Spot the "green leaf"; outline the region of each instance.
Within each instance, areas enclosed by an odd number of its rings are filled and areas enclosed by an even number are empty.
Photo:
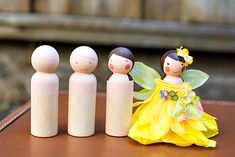
[[[141,90],[137,92],[135,91],[133,94],[135,99],[140,100],[145,100],[149,98],[152,94],[154,90],[142,89],[144,90]]]
[[[161,78],[157,71],[156,71],[150,67],[140,62],[135,62],[134,66],[130,73],[129,73],[133,79],[134,81],[135,82],[142,87],[150,90],[157,88],[156,87],[154,80],[158,78]]]
[[[185,109],[183,105],[181,104],[179,100],[178,100],[176,104],[175,109],[173,111],[172,115],[174,118],[178,118],[179,117],[184,113]]]
[[[195,89],[201,86],[208,80],[209,76],[209,75],[202,71],[193,69],[189,69],[191,70],[188,70],[182,73],[181,76],[185,82],[189,83],[192,87],[194,89]]]
[[[190,103],[186,105],[186,109],[187,117],[190,119],[196,119],[200,117],[202,115],[200,115],[196,106],[197,105],[195,105],[191,103]]]

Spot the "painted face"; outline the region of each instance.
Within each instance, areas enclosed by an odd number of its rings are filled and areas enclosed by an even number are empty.
[[[182,62],[178,61],[175,60],[169,57],[166,57],[165,62],[164,60],[164,64],[163,66],[164,72],[166,75],[175,76],[180,76],[182,72],[186,70],[186,68]]]
[[[95,51],[88,47],[82,46],[83,47],[79,47],[73,51],[70,57],[70,63],[72,68],[75,72],[86,73],[92,73],[96,67],[98,62],[98,59],[96,54]]]
[[[126,58],[113,54],[110,58],[108,62],[109,69],[114,73],[119,73],[126,74],[131,70],[133,65],[132,61]]]

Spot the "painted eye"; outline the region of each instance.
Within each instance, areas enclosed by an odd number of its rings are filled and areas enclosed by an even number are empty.
[[[77,60],[75,63],[78,64]]]
[[[128,60],[124,61],[127,62],[128,62]]]
[[[92,64],[92,62],[89,62],[89,64]]]
[[[109,61],[112,62],[112,60]]]
[[[183,62],[181,65],[184,66]]]
[[[168,62],[167,65],[170,65]]]

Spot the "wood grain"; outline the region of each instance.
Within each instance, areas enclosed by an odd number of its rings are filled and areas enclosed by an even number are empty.
[[[181,11],[181,0],[144,0],[144,18],[146,19],[150,19],[164,21],[180,21]]]
[[[69,1],[67,0],[34,0],[33,7],[34,12],[44,14],[67,14],[69,3]]]
[[[183,0],[182,6],[181,19],[181,20],[185,22],[202,23],[209,23],[228,24],[235,24],[235,1],[233,0],[187,0]]]
[[[141,0],[114,0],[116,1],[110,0],[71,0],[69,9],[69,13],[77,15],[90,16],[98,16],[111,17],[128,18],[135,19],[140,18],[141,12],[141,8],[140,4]]]
[[[0,11],[3,12],[29,12],[30,10],[30,0],[0,0]]]

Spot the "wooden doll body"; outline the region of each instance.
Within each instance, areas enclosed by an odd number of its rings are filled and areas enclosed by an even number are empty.
[[[58,94],[59,80],[56,74],[49,74],[37,72],[33,76],[31,80],[31,131],[32,135],[40,137],[47,137],[54,136],[57,134],[58,130]]]
[[[71,55],[70,59],[70,63],[72,67],[75,72],[71,76],[69,82],[69,101],[68,106],[68,133],[73,136],[82,137],[90,136],[94,134],[95,130],[95,118],[96,100],[96,96],[97,82],[96,77],[92,73],[96,66],[98,61],[95,51],[90,48],[85,46],[81,46],[74,50]]]
[[[110,52],[109,62],[108,64],[110,69],[113,73],[107,82],[107,86],[106,107],[106,118],[105,133],[111,136],[115,136],[119,137],[123,136],[127,136],[131,123],[132,112],[133,94],[133,90],[134,82],[129,78],[128,73],[131,69],[133,65],[133,59],[134,59],[133,55],[128,49],[124,48],[117,48]]]
[[[68,128],[68,132],[70,135],[77,136],[89,136],[94,134],[95,128],[95,122],[96,92],[96,88],[97,84],[96,77],[92,74],[91,74],[74,73],[70,78],[69,83],[69,107]]]
[[[106,129],[105,127],[106,134],[113,136],[127,136],[131,123],[132,112],[133,94],[133,88],[134,82],[129,80],[128,76],[125,74],[113,74],[107,82],[107,89],[106,110]]]
[[[48,137],[55,136],[58,132],[58,103],[59,85],[59,81],[58,76],[53,72],[57,67],[59,62],[59,58],[58,54],[55,49],[49,46],[44,45],[37,48],[34,52],[32,56],[32,62],[33,66],[37,72],[32,76],[31,81],[31,134],[38,137]]]

